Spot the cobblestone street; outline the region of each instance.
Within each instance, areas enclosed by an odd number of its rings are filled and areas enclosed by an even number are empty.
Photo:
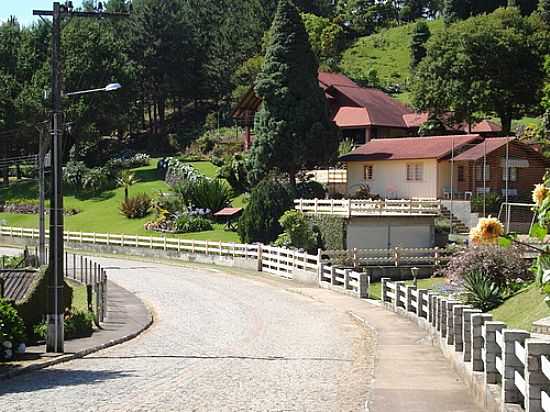
[[[335,310],[328,305],[286,290],[269,282],[225,273],[220,269],[190,268],[111,259],[98,259],[107,269],[110,279],[136,294],[154,310],[155,324],[141,336],[125,344],[101,351],[84,358],[0,382],[0,411],[4,411],[321,411],[364,411],[373,367],[373,337],[346,314]]]

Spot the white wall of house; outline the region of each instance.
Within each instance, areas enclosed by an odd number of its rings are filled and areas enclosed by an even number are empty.
[[[430,216],[373,216],[371,217],[353,217],[348,221],[347,228],[346,247],[349,249],[356,248],[360,249],[379,248],[383,249],[396,247],[411,248],[417,248],[430,247],[434,246],[435,238],[434,221],[436,217]]]
[[[438,185],[437,183],[438,191],[438,198],[444,198],[444,192],[446,191],[450,193],[451,189],[451,166],[450,162],[446,161],[438,162]],[[455,168],[455,172],[453,176],[454,184],[454,191],[456,191],[457,180],[457,176],[456,165]]]
[[[347,187],[348,193],[352,193],[358,190],[361,185],[367,184],[370,188],[372,192],[387,198],[406,198],[419,197],[436,198],[441,189],[438,183],[438,162],[434,159],[415,159],[411,160],[389,160],[365,162],[359,161],[351,161],[347,163]],[[422,179],[418,181],[407,181],[407,164],[422,164]],[[365,179],[365,166],[373,166],[372,179],[368,180]]]

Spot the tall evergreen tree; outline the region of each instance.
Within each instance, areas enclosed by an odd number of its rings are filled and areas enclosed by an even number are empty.
[[[540,0],[539,3],[538,9],[541,16],[543,20],[546,24],[550,25],[550,0]]]
[[[443,12],[444,18],[445,23],[448,24],[452,23],[456,21],[461,20],[467,17],[467,5],[465,0],[444,0]]]
[[[275,169],[288,174],[292,187],[296,182],[296,175],[300,169],[322,164],[335,157],[337,149],[337,134],[335,125],[329,120],[328,108],[326,100],[318,82],[318,62],[310,46],[305,28],[297,9],[290,0],[280,0],[277,9],[271,31],[271,39],[266,53],[264,65],[256,83],[255,90],[264,103],[258,114],[258,126],[251,154],[252,172],[255,178],[265,176],[270,170]]]
[[[411,40],[410,48],[411,56],[411,70],[415,70],[417,66],[420,62],[426,55],[426,49],[425,45],[429,38],[431,34],[428,26],[425,21],[420,21],[416,23],[413,29]]]

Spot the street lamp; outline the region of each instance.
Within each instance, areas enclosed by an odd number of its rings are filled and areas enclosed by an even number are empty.
[[[92,89],[87,90],[64,93],[63,92],[63,96],[67,96],[68,97],[94,93],[99,92],[110,92],[118,90],[122,88],[121,84],[119,83],[111,83],[102,88]]]

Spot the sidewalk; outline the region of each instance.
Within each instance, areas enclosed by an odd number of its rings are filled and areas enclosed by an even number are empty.
[[[482,410],[474,402],[466,386],[454,372],[450,364],[437,347],[432,346],[427,334],[413,323],[378,305],[322,289],[306,288],[290,288],[288,289],[333,306],[338,310],[349,313],[355,318],[365,324],[376,332],[376,343],[375,367],[371,398],[368,403],[367,412],[424,412],[428,411],[441,412],[477,412]]]
[[[147,309],[143,302],[133,294],[112,282],[108,282],[108,300],[106,321],[101,324],[102,328],[89,337],[65,341],[65,354],[53,354],[45,353],[45,345],[27,347],[25,358],[34,360],[10,363],[4,366],[0,364],[0,380],[8,378],[24,373],[79,358],[102,349],[127,341],[138,335],[150,326],[153,320],[151,312]]]

